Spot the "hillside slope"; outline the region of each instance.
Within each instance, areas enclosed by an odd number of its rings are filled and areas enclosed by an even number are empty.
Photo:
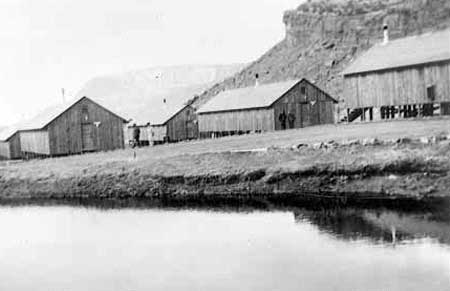
[[[259,73],[261,83],[306,77],[327,91],[335,98],[342,100],[342,77],[340,73],[352,60],[377,42],[382,41],[382,28],[384,23],[388,23],[391,39],[442,29],[450,27],[450,1],[446,0],[347,0],[311,0],[294,10],[286,11],[283,17],[283,21],[286,27],[286,34],[283,40],[258,59],[238,73],[222,82],[215,85],[201,95],[197,104],[199,106],[221,91],[229,89],[248,86],[254,84],[254,74]]]

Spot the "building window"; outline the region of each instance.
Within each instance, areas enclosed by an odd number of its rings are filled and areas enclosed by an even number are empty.
[[[306,94],[306,87],[305,86],[301,86],[300,89],[301,94],[304,95]]]
[[[427,97],[429,101],[434,101],[435,99],[435,86],[433,85],[428,87],[427,88]]]
[[[82,113],[82,119],[85,123],[86,122],[89,120],[89,115],[88,108],[87,106],[83,106],[81,111]]]

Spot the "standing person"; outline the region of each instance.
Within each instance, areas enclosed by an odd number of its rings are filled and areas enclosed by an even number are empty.
[[[288,120],[289,128],[294,128],[295,126],[295,116],[292,112],[288,114]]]
[[[280,122],[282,130],[286,129],[286,113],[283,111],[284,112],[280,113],[279,118],[278,118]]]
[[[139,142],[140,136],[140,131],[139,127],[135,126],[137,125],[135,123],[133,126],[133,148],[137,146],[139,147],[140,143],[139,144],[140,140]]]

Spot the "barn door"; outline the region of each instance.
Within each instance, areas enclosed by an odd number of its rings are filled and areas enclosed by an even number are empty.
[[[192,139],[197,138],[197,122],[196,124],[195,120],[189,120],[186,122],[187,134],[187,139]]]
[[[308,103],[304,103],[302,104],[301,105],[301,111],[302,123],[302,127],[306,127],[311,125],[311,108],[310,110],[311,105]]]
[[[95,129],[93,124],[89,123],[85,123],[83,124],[82,125],[82,145],[83,151],[92,151],[96,150],[94,140]]]

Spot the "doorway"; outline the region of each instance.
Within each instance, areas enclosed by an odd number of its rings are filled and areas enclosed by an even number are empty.
[[[94,137],[95,133],[95,129],[93,124],[91,123],[83,123],[82,126],[82,150],[85,151],[95,151],[95,139]]]

